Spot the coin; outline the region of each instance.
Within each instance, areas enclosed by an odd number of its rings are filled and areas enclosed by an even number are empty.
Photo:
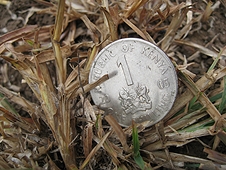
[[[137,123],[139,123],[147,121],[147,126],[150,126],[158,122],[168,113],[172,106],[176,97],[177,91],[177,77],[175,69],[172,63],[166,54],[157,46],[147,41],[136,38],[126,38],[115,41],[103,48],[96,57],[91,67],[89,78],[89,83],[93,83],[106,74],[109,74],[109,79],[90,91],[94,103],[114,116],[120,125],[125,127],[130,126],[133,120]]]

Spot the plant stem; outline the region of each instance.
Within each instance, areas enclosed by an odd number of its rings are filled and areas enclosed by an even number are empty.
[[[60,44],[59,44],[61,33],[63,27],[64,11],[65,4],[65,0],[59,0],[58,7],[58,9],[55,23],[53,35],[53,39],[52,41],[54,53],[55,53],[57,72],[59,80],[59,84],[63,85],[66,79],[66,59],[63,58],[60,49]]]

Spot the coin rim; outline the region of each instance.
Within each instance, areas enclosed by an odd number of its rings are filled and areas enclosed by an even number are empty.
[[[147,121],[150,122],[144,127],[149,127],[154,125],[158,123],[159,121],[163,120],[170,111],[172,108],[175,102],[177,96],[178,90],[178,78],[175,67],[174,66],[172,62],[168,56],[161,48],[154,44],[148,41],[138,38],[124,38],[115,41],[107,45],[103,48],[100,51],[96,56],[90,68],[89,75],[89,80],[88,78],[89,83],[92,83],[91,81],[92,77],[92,72],[95,65],[99,58],[107,49],[111,47],[115,44],[127,41],[134,41],[143,43],[152,46],[150,47],[155,47],[158,53],[159,52],[163,57],[164,55],[164,59],[166,59],[168,64],[171,65],[173,72],[174,72],[176,89],[175,95],[173,99],[173,101],[171,105],[168,110],[161,119],[156,122],[151,123],[151,121]],[[98,106],[98,105],[95,100],[93,100],[93,96],[91,92],[93,89],[90,92],[93,102]],[[115,118],[116,120],[119,124],[120,125],[124,127],[130,127],[127,125],[125,125],[118,122],[116,118]],[[143,122],[145,122],[144,120]],[[142,123],[141,121],[140,123]]]

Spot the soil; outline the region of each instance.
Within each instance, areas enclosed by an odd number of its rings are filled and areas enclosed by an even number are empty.
[[[225,7],[221,4],[218,10],[215,10],[208,21],[198,24],[203,24],[202,29],[189,35],[187,39],[191,40],[191,41],[204,46],[209,42],[216,36],[213,47],[212,43],[206,48],[215,49],[220,49],[226,45],[226,18]],[[12,0],[9,8],[4,5],[0,5],[0,35],[13,30],[20,28],[24,26],[25,17],[27,16],[28,10],[32,7],[42,8],[42,5],[33,0]],[[4,86],[9,89],[14,89],[27,99],[33,102],[37,102],[34,96],[26,84],[21,84],[21,80],[22,78],[20,74],[12,68],[4,61],[0,58],[0,65],[7,67],[7,73],[0,72],[0,84]],[[196,141],[191,143],[185,147],[177,148],[171,148],[174,152],[183,153],[189,155],[206,158],[206,154],[202,152],[204,147],[200,142]],[[207,70],[213,61],[211,58],[207,58],[203,54],[201,57],[194,60],[195,64],[189,67],[189,70],[198,75],[203,75]],[[34,13],[30,18],[27,24],[32,25],[36,24],[40,26],[49,25],[54,23],[54,19],[51,15],[47,14],[40,14]],[[191,56],[195,51],[193,47],[184,46],[177,50],[182,54],[187,57]],[[207,145],[213,142],[213,138],[209,137],[204,137],[200,139]],[[26,114],[17,105],[17,110],[22,114]],[[3,78],[3,74],[7,74],[8,79]],[[220,144],[220,149],[224,148],[223,144]],[[198,27],[201,25],[194,25]],[[224,153],[226,153],[226,150],[224,149]],[[200,67],[200,62],[201,64],[202,67]]]

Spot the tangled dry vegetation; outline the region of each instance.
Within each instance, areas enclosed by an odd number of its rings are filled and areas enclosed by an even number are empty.
[[[208,48],[209,44],[214,46],[214,39],[205,46],[190,40],[189,36],[198,31],[207,23],[213,11],[219,9],[220,4],[225,8],[225,1],[195,3],[190,0],[182,2],[167,0],[152,1],[144,0],[126,0],[116,1],[98,0],[78,1],[74,0],[68,1],[61,0],[49,2],[37,0],[46,7],[42,9],[30,8],[25,20],[25,27],[5,34],[0,37],[0,57],[20,73],[23,78],[22,83],[27,83],[38,102],[32,102],[18,92],[0,86],[0,140],[0,169],[20,168],[25,169],[125,169],[157,169],[163,167],[171,169],[185,169],[191,166],[204,169],[225,169],[226,163],[226,154],[215,151],[221,141],[226,144],[226,131],[225,115],[226,97],[226,69],[224,59],[226,55],[225,47]],[[127,128],[123,128],[111,117],[93,105],[89,94],[90,90],[108,78],[106,75],[93,84],[88,84],[88,76],[91,65],[98,52],[110,42],[127,37],[138,37],[156,44],[167,53],[174,64],[178,74],[179,82],[178,96],[170,113],[160,122],[154,126],[145,128],[145,124],[133,124]],[[205,148],[203,152],[208,154],[207,158],[202,158],[175,152],[169,149],[173,146],[179,147],[184,146],[197,139]],[[26,25],[32,13],[48,13],[56,18],[55,24],[46,26]],[[201,55],[211,59],[212,63],[205,73],[197,75],[188,69]],[[186,46],[193,50],[193,54],[186,57],[180,49]],[[199,137],[212,136],[214,140],[210,145],[205,144]],[[9,103],[15,103],[21,106],[27,114],[21,114]],[[1,73],[3,77],[7,78],[7,74]]]

